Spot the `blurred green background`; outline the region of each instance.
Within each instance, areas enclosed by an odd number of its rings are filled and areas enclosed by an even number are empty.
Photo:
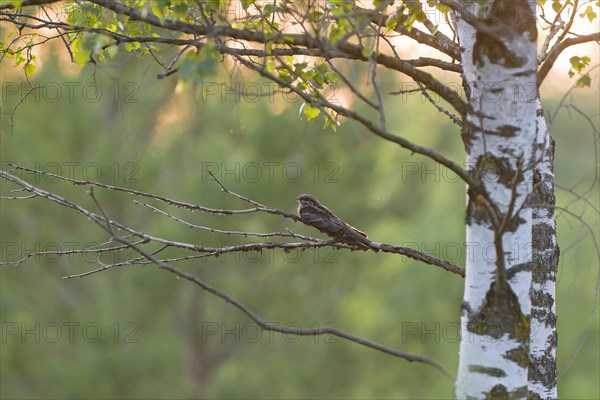
[[[31,83],[46,85],[31,94],[8,116],[28,89],[22,76],[8,63],[3,63],[1,160],[81,179],[88,178],[212,207],[246,208],[245,204],[221,192],[206,172],[211,168],[229,189],[271,206],[294,212],[297,194],[311,193],[374,240],[414,247],[462,266],[464,262],[464,185],[452,174],[419,157],[375,137],[356,124],[345,121],[336,133],[321,129],[322,123],[298,118],[299,102],[286,102],[281,92],[258,100],[252,93],[236,97],[220,89],[206,98],[192,90],[181,93],[174,76],[156,81],[157,64],[124,56],[103,67],[75,71],[56,55],[47,55]],[[194,286],[152,266],[117,268],[80,279],[62,280],[62,276],[80,273],[133,256],[130,251],[114,255],[37,256],[18,266],[0,269],[2,338],[0,360],[1,398],[379,398],[402,399],[452,397],[453,383],[429,366],[410,363],[337,338],[288,336],[260,331],[240,311]],[[434,357],[454,372],[457,366],[459,309],[462,298],[463,279],[436,268],[393,255],[325,250],[300,252],[275,251],[186,262],[177,265],[242,301],[268,321],[314,328],[332,324],[343,330],[402,350]],[[589,229],[569,214],[558,212],[559,236],[562,251],[558,284],[560,398],[599,399],[599,337],[596,289],[598,274],[597,255]],[[2,261],[14,261],[33,251],[65,250],[106,242],[107,234],[81,215],[39,198],[25,201],[0,200]],[[592,205],[599,203],[596,170],[597,135],[577,113],[561,111],[550,128],[557,141],[557,182],[582,193],[594,185],[587,197]],[[416,95],[408,103],[395,96],[388,101],[388,123],[392,131],[436,149],[462,164],[464,153],[458,129]],[[109,216],[151,235],[198,244],[230,244],[251,240],[193,230],[133,203],[131,195],[96,189],[95,193]],[[192,223],[223,229],[267,232],[288,229],[317,236],[316,232],[280,218],[265,215],[215,216],[148,202]],[[97,211],[85,187],[18,172],[31,183]],[[557,202],[583,218],[598,236],[598,217],[588,204],[560,189]],[[597,89],[576,91],[567,99],[598,121]],[[230,76],[222,72],[210,82],[241,82],[242,89],[273,88],[252,76]],[[383,91],[397,90],[399,83],[390,75]],[[3,196],[16,186],[2,181]],[[548,110],[553,110],[559,99],[547,98]],[[176,257],[182,253],[168,250],[163,257]]]

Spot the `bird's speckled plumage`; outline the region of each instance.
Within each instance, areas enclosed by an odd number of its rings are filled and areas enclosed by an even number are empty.
[[[378,250],[372,247],[372,242],[367,239],[367,235],[361,231],[344,222],[338,217],[328,208],[320,203],[314,196],[307,194],[301,194],[297,199],[299,202],[297,213],[303,222],[315,228],[333,238],[350,245],[359,247],[363,249],[372,249],[377,252]]]

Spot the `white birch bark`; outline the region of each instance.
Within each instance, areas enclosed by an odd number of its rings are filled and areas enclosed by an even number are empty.
[[[532,213],[533,221],[532,232],[533,236],[532,249],[532,277],[531,300],[532,304],[529,379],[529,398],[534,399],[557,399],[556,350],[558,338],[557,334],[556,297],[556,276],[558,264],[559,252],[556,236],[556,226],[554,216],[554,208],[555,204],[553,167],[554,161],[554,143],[549,134],[541,105],[538,99],[538,113],[536,159],[535,169],[533,179]]]
[[[474,184],[469,189],[467,216],[467,236],[468,254],[461,320],[462,336],[456,390],[456,398],[526,398],[528,394],[528,373],[531,300],[530,296],[531,280],[532,209],[525,204],[532,190],[532,167],[535,154],[537,97],[527,98],[532,86],[537,89],[536,74],[536,33],[534,12],[529,1],[504,2],[496,0],[487,15],[479,17],[477,29],[460,15],[456,20],[462,54],[463,78],[469,101],[469,109],[464,118],[463,137],[467,150],[467,162]]]

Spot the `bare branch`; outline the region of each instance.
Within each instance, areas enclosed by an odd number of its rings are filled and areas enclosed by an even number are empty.
[[[465,270],[453,264],[407,247],[395,246],[386,244],[382,244],[374,242],[378,249],[385,252],[403,255],[428,264],[437,266],[449,272],[451,272],[464,278],[465,276]]]
[[[174,66],[178,61],[183,54],[192,46],[189,45],[187,46],[186,46],[178,52],[169,64],[168,66],[163,66],[164,70],[162,72],[157,75],[157,79],[163,79],[166,77],[171,75],[177,71],[177,68],[174,68]]]
[[[0,266],[11,266],[16,267],[33,257],[56,256],[60,257],[68,255],[93,253],[96,254],[120,251],[127,248],[127,246],[99,247],[113,243],[110,241],[94,246],[92,246],[81,249],[63,250],[39,251],[28,253],[20,259],[12,262],[4,261],[0,262]],[[140,245],[144,241],[139,241],[135,243]],[[125,237],[134,236],[130,234]]]
[[[173,215],[146,203],[143,203],[133,200],[134,204],[141,205],[182,224],[189,228],[209,231],[213,233],[217,233],[227,235],[238,235],[246,237],[261,237],[265,238],[274,237],[286,237],[297,238],[305,240],[318,240],[318,239],[294,233],[288,230],[287,232],[257,233],[254,232],[240,231],[222,230],[194,224],[186,221]]]
[[[306,336],[312,336],[330,334],[391,355],[404,359],[410,362],[419,362],[432,366],[452,381],[454,378],[453,374],[434,359],[424,356],[405,352],[359,337],[330,326],[319,328],[301,328],[286,326],[270,323],[260,317],[248,307],[237,299],[210,285],[197,276],[181,270],[167,263],[163,262],[130,241],[115,234],[111,227],[104,224],[98,220],[94,220],[97,224],[112,235],[115,241],[121,242],[134,250],[154,264],[159,268],[174,274],[179,277],[187,280],[197,285],[206,291],[226,301],[241,311],[264,330]],[[106,215],[101,208],[99,203],[96,203],[101,210],[103,215]],[[106,221],[110,221],[108,217],[104,217]]]
[[[371,59],[371,80],[377,99],[377,107],[379,115],[379,126],[381,130],[386,130],[386,121],[384,105],[383,99],[381,93],[379,86],[377,82],[377,64],[375,55],[379,50],[379,44],[380,34],[379,31],[375,38],[374,48],[369,58]]]
[[[326,61],[331,69],[333,71],[339,76],[349,89],[362,100],[368,105],[377,111],[378,106],[374,103],[363,94],[345,75],[332,63],[330,58],[326,58]]]
[[[445,166],[454,172],[462,179],[471,186],[476,186],[467,172],[456,163],[446,158],[432,149],[420,146],[404,138],[381,129],[369,119],[356,112],[330,102],[325,99],[316,100],[312,98],[307,94],[298,90],[294,86],[272,74],[262,67],[252,63],[238,56],[237,60],[243,65],[257,72],[261,75],[273,81],[299,95],[302,99],[308,103],[322,107],[329,108],[338,114],[358,122],[364,126],[370,131],[376,135],[391,142],[395,143],[415,153],[421,154]]]
[[[452,122],[460,127],[462,127],[463,122],[460,118],[444,108],[436,101],[431,97],[424,86],[420,82],[416,82],[425,98],[437,109],[449,118]]]
[[[560,14],[568,5],[572,5],[572,11],[569,20],[565,26],[564,25],[563,31],[559,37],[558,36],[557,43],[561,43],[570,32],[575,19],[579,3],[579,0],[574,0],[573,4],[569,4],[571,3],[566,1],[562,9],[561,7]]]
[[[199,211],[219,215],[230,215],[245,214],[257,212],[263,212],[282,216],[291,219],[295,221],[299,221],[299,217],[294,214],[284,211],[260,205],[256,202],[256,207],[248,209],[235,210],[210,208],[175,200],[154,194],[117,186],[105,184],[100,182],[89,180],[78,180],[50,173],[46,171],[42,171],[25,167],[12,163],[4,163],[16,169],[35,173],[48,176],[57,179],[69,182],[75,185],[87,185],[99,187],[115,191],[124,192],[133,195],[154,199],[179,208],[183,208],[192,211]],[[240,196],[232,192],[228,193],[241,198]]]
[[[274,324],[267,322],[238,300],[215,288],[209,285],[196,276],[178,269],[168,264],[163,263],[158,266],[199,286],[206,291],[224,300],[240,310],[264,330],[306,336],[314,336],[318,335],[331,334],[347,340],[403,359],[410,362],[417,362],[426,364],[431,366],[439,371],[450,380],[454,380],[453,374],[436,360],[429,357],[401,351],[378,343],[370,340],[359,337],[333,327],[328,326],[321,328],[299,328]]]
[[[218,184],[222,191],[233,196],[242,200],[245,202],[258,208],[269,208],[257,202],[246,197],[231,191],[226,188],[215,176],[211,171],[208,171],[208,172],[217,184]]]
[[[548,54],[545,61],[541,66],[537,74],[538,86],[539,87],[546,77],[553,66],[555,62],[562,52],[567,48],[571,46],[595,41],[600,41],[600,31],[592,34],[569,38],[555,45],[552,49]]]
[[[435,35],[430,35],[414,27],[410,29],[406,28],[403,24],[397,24],[394,30],[403,35],[409,37],[418,42],[433,48],[449,56],[455,60],[460,60],[461,57],[460,50],[457,44],[438,31]],[[388,17],[387,15],[375,12],[375,11],[357,7],[358,10],[368,15],[372,22],[382,27],[385,27]]]
[[[438,59],[429,57],[420,57],[420,58],[409,60],[404,60],[407,62],[416,67],[422,67],[431,66],[439,68],[448,71],[460,73],[461,69],[460,64],[448,62],[443,60]]]
[[[550,24],[549,32],[544,41],[543,45],[542,45],[538,55],[538,64],[540,64],[546,59],[549,46],[554,37],[560,30],[565,25],[562,19],[562,12],[570,5],[570,2],[564,2],[564,3],[560,10],[556,14],[555,18],[551,23],[545,19],[543,6],[541,9],[542,11],[542,19]],[[557,40],[560,41],[561,39]]]
[[[69,276],[63,276],[62,279],[68,279],[81,278],[111,269],[117,267],[121,266],[138,264],[140,261],[146,259],[142,256],[122,262],[105,265],[99,268],[81,273],[77,274],[67,275]],[[149,254],[156,255],[169,247],[165,245],[157,249]],[[130,248],[130,247],[124,244],[125,248]],[[139,242],[133,243],[137,245]],[[146,263],[142,263],[145,265]]]
[[[357,250],[356,248],[333,240],[322,240],[293,233],[288,230],[289,234],[283,232],[262,234],[247,232],[218,230],[191,224],[183,220],[149,205],[137,202],[189,227],[194,227],[211,231],[215,233],[263,237],[290,237],[303,240],[303,242],[271,242],[251,243],[217,247],[211,247],[175,241],[149,235],[116,221],[108,221],[106,216],[100,216],[74,203],[59,196],[36,187],[5,171],[0,170],[0,175],[13,182],[34,195],[45,198],[63,206],[73,209],[93,220],[106,223],[141,239],[140,243],[144,244],[152,242],[168,247],[173,247],[203,253],[202,257],[216,257],[222,254],[241,252],[248,252],[279,248],[288,251],[295,249],[303,249],[324,247],[329,246],[341,249]],[[440,259],[428,255],[413,249],[374,242],[378,248],[385,252],[403,255],[443,269],[458,275],[464,277],[464,269]],[[146,193],[90,181],[90,188],[96,186],[110,190],[119,191],[154,198],[169,204],[186,204],[177,201]],[[286,217],[288,213],[284,211],[268,207],[246,197],[230,191],[215,178],[216,182],[220,185],[223,191],[251,204],[257,205],[256,209]],[[76,184],[83,184],[80,181],[32,169],[17,166],[10,164],[16,168],[49,176]],[[215,214],[228,215],[221,211],[232,211],[230,210],[219,210]],[[113,267],[109,266],[93,271],[98,272]],[[183,207],[190,210],[199,209],[197,208]],[[298,217],[294,216],[296,220],[302,221]],[[125,265],[129,263],[120,264]]]
[[[54,3],[59,3],[63,1],[64,0],[25,0],[20,3],[20,7],[30,6],[34,6],[37,5],[37,6],[49,4]],[[12,3],[7,3],[5,2],[4,4],[0,4],[0,10],[9,9],[14,9],[16,8],[14,4]]]

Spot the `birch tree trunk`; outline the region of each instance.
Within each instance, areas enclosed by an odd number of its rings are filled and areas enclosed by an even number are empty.
[[[464,118],[463,137],[467,152],[467,163],[474,185],[468,188],[468,202],[466,220],[468,255],[461,319],[462,336],[456,390],[456,398],[526,398],[528,394],[528,367],[529,363],[532,271],[532,208],[527,205],[531,196],[537,134],[537,104],[535,3],[524,0],[505,2],[497,0],[486,10],[468,9],[479,17],[460,13],[456,20],[462,55],[463,78],[470,106]]]

